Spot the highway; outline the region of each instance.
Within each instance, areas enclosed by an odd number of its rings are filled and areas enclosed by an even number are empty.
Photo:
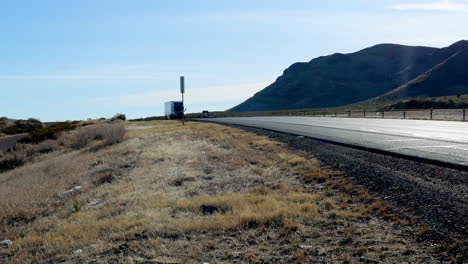
[[[460,166],[468,168],[468,123],[461,122],[447,121],[404,120],[388,119],[340,118],[304,117],[247,117],[243,118],[223,118],[201,119],[201,120],[219,123],[239,125],[260,128],[323,140],[383,153],[393,154],[451,165]]]

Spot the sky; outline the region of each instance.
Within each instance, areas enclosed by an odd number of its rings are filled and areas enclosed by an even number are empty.
[[[321,1],[299,0],[241,0],[231,1],[209,0],[86,0],[74,1],[52,0],[1,0],[0,8],[0,115],[12,118],[37,118],[43,121],[82,120],[90,118],[111,117],[117,113],[124,113],[130,118],[164,115],[164,101],[180,100],[179,78],[182,74],[186,80],[185,100],[187,112],[226,110],[242,102],[274,81],[291,63],[309,61],[314,58],[335,53],[349,53],[381,43],[444,47],[463,39],[468,39],[468,0],[333,0]]]

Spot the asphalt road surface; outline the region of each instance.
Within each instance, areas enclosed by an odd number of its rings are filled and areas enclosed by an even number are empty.
[[[375,151],[420,159],[437,162],[444,164],[468,168],[468,123],[451,121],[398,120],[386,119],[339,118],[303,117],[247,117],[245,118],[226,118],[202,119],[205,121],[254,127],[304,136],[316,139],[324,140]]]
[[[28,134],[22,134],[20,135],[14,136],[2,139],[0,139],[0,151],[2,151],[4,152],[8,150],[12,147],[15,146],[16,142],[25,137]]]

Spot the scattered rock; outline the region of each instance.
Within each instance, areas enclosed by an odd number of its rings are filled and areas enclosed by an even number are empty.
[[[10,246],[14,243],[10,240],[4,240],[0,242],[0,245],[6,246]]]
[[[72,252],[75,254],[79,254],[83,253],[83,250],[81,249],[79,249]]]
[[[95,206],[99,205],[99,202],[97,201],[93,201],[89,203],[88,206],[94,207]]]
[[[63,193],[64,195],[68,195],[80,190],[81,188],[81,186],[76,186],[72,188],[68,190],[67,190],[64,192]]]
[[[125,250],[129,248],[129,245],[126,243],[119,245],[119,250]]]
[[[313,248],[313,246],[309,245],[301,245],[300,248],[305,249]]]

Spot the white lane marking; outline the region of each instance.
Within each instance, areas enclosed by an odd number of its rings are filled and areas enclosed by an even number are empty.
[[[456,146],[454,146],[454,148],[464,150],[468,150],[468,148],[464,148]]]
[[[401,147],[389,148],[386,150],[390,150],[407,149],[416,149],[433,148],[455,148],[464,150],[468,150],[468,149],[459,147],[464,145],[435,145],[433,146],[409,146]]]
[[[393,139],[391,140],[384,140],[382,141],[389,142],[399,142],[414,141],[419,141],[428,140],[426,139]]]

